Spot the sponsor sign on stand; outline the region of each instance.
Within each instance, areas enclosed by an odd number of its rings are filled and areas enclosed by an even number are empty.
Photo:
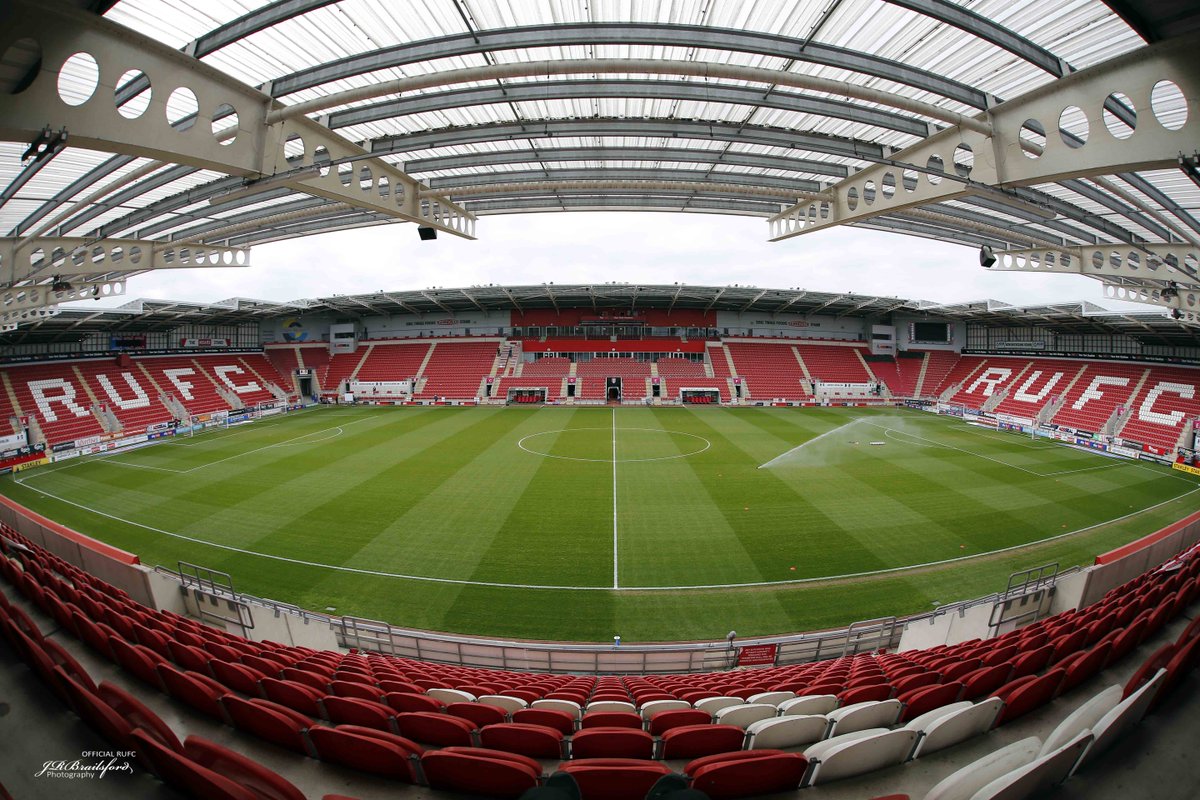
[[[774,665],[778,648],[778,644],[765,644],[763,645],[755,645],[738,648],[738,666],[753,666]]]
[[[1111,453],[1135,460],[1139,458],[1141,454],[1140,451],[1119,445],[1113,444],[1108,449]]]
[[[1172,468],[1178,470],[1195,475],[1200,475],[1200,468],[1179,462],[1172,463]]]

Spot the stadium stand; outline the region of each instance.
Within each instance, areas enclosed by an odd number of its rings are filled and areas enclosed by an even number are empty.
[[[427,342],[410,343],[402,342],[378,342],[373,342],[366,358],[359,367],[355,378],[364,381],[395,381],[415,378],[434,344]]]
[[[1004,413],[1035,420],[1041,411],[1071,388],[1086,366],[1080,362],[1046,359],[1038,359],[1012,363],[1011,368],[1015,370],[1019,377],[1013,381],[1007,395],[992,409],[996,413]]]
[[[96,415],[92,411],[93,402],[69,363],[53,362],[52,363],[5,367],[6,381],[12,388],[14,398],[22,413],[35,417],[46,439],[51,442],[78,440],[104,433],[104,429]]]
[[[599,358],[576,364],[579,383],[577,390],[579,398],[586,400],[607,400],[607,378],[613,377],[621,379],[621,399],[634,401],[643,400],[648,395],[648,380],[650,376],[650,364],[630,358]]]
[[[811,377],[823,381],[846,383],[867,383],[873,379],[867,371],[862,358],[869,352],[863,343],[856,343],[852,346],[809,344],[800,343],[795,345],[795,349],[804,363]]]
[[[353,353],[336,353],[330,354],[326,363],[317,367],[318,381],[323,395],[335,395],[344,390],[345,382],[352,377],[363,357],[363,353],[355,352]]]
[[[725,348],[731,357],[739,376],[745,381],[749,397],[759,400],[781,399],[786,400],[811,400],[812,392],[806,391],[802,383],[806,378],[792,343],[775,341],[753,342],[740,340],[725,342]]]
[[[1197,375],[1195,370],[1170,367],[1153,367],[1129,403],[1130,416],[1118,433],[1122,439],[1129,439],[1158,448],[1161,453],[1172,453],[1179,439],[1185,422],[1200,415],[1200,399],[1197,395]]]
[[[482,382],[492,369],[496,359],[499,340],[465,339],[461,340],[443,339],[435,342],[422,373],[423,384],[413,396],[417,399],[430,399],[437,397],[456,399],[469,399],[479,396]]]
[[[869,367],[876,378],[885,384],[893,397],[913,397],[918,395],[917,385],[925,365],[926,357],[922,354],[918,357],[900,357],[883,360],[877,357],[869,359]]]
[[[1089,364],[1064,396],[1061,406],[1051,419],[1053,423],[1091,431],[1101,431],[1119,406],[1127,406],[1129,399],[1147,371],[1147,366],[1107,362]]]
[[[65,632],[89,643],[102,631],[101,658],[112,660],[146,692],[170,694],[201,714],[295,753],[410,783],[489,797],[514,797],[545,780],[544,760],[575,776],[585,797],[638,796],[663,775],[676,774],[666,762],[690,759],[679,772],[711,797],[742,797],[828,783],[921,758],[1045,708],[1063,691],[1071,665],[1095,652],[1116,657],[1111,640],[1130,646],[1149,639],[1200,597],[1200,546],[1111,590],[1090,607],[1055,614],[998,637],[899,653],[865,653],[795,666],[696,674],[595,677],[459,667],[366,653],[326,651],[255,641],[145,606],[3,525],[0,529],[0,576],[37,608],[59,621]],[[0,630],[21,659],[87,723],[117,747],[134,749],[161,780],[205,797],[302,797],[290,782],[247,755],[191,734],[183,741],[134,691],[106,680],[95,684],[87,670],[4,593],[0,593]],[[1121,734],[1179,687],[1200,660],[1200,626],[1193,624],[1155,650],[1124,684],[1101,690],[1059,722],[1047,737],[1008,746],[946,778],[928,797],[949,797],[945,787],[969,784],[1011,786],[1034,774],[1037,785],[1056,785],[1113,745]],[[963,670],[979,663],[1005,681],[972,700]],[[397,710],[393,697],[428,700],[427,710]],[[687,724],[653,726],[668,714],[694,714]],[[818,706],[812,693],[834,688],[840,696]],[[1108,632],[1094,640],[1091,632],[1100,622]],[[865,689],[884,699],[861,700]],[[693,707],[683,697],[699,691]],[[365,697],[346,697],[357,686]]]
[[[947,379],[960,361],[960,356],[957,352],[942,350],[915,350],[912,352],[923,352],[925,356],[923,369],[924,373],[923,377],[919,376],[915,392],[919,397],[937,397],[950,383]]]

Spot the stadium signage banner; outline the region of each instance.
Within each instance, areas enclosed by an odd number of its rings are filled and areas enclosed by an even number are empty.
[[[26,434],[22,432],[23,433],[0,436],[0,450],[5,450],[22,447],[28,444]]]
[[[782,327],[801,328],[816,327],[816,325],[806,320],[754,320],[749,323],[750,327]]]
[[[738,649],[738,666],[753,666],[774,665],[778,649],[778,644],[766,644],[742,647]]]
[[[1140,456],[1140,451],[1119,445],[1111,445],[1109,448],[1109,452],[1132,459],[1138,459]]]
[[[228,338],[185,338],[181,340],[181,346],[187,348],[226,348],[231,346],[231,340]]]
[[[1045,350],[1046,346],[1046,342],[1042,341],[1000,341],[992,345],[999,350]]]
[[[1178,470],[1195,475],[1200,475],[1200,468],[1179,462],[1172,463],[1172,468]]]

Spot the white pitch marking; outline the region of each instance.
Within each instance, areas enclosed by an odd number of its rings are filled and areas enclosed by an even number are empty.
[[[613,589],[619,589],[618,570],[618,518],[617,495],[617,442],[615,406],[612,410],[612,476],[613,498]]]
[[[519,448],[528,453],[548,458],[594,463],[609,463],[611,459],[585,458],[559,455],[533,450],[525,446],[526,441],[543,435],[567,433],[578,431],[599,430],[609,430],[605,428],[587,427],[552,430],[542,431],[524,436],[516,443]],[[674,435],[685,436],[698,439],[705,443],[703,447],[695,451],[662,457],[621,459],[622,463],[640,463],[679,459],[702,453],[710,449],[712,445],[711,441],[701,436],[694,434],[657,428],[625,428],[626,431],[644,431]]]

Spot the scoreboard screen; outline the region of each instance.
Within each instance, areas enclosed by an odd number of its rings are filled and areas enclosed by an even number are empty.
[[[915,322],[910,324],[910,341],[916,343],[945,344],[952,342],[952,331],[950,323],[940,322]]]

